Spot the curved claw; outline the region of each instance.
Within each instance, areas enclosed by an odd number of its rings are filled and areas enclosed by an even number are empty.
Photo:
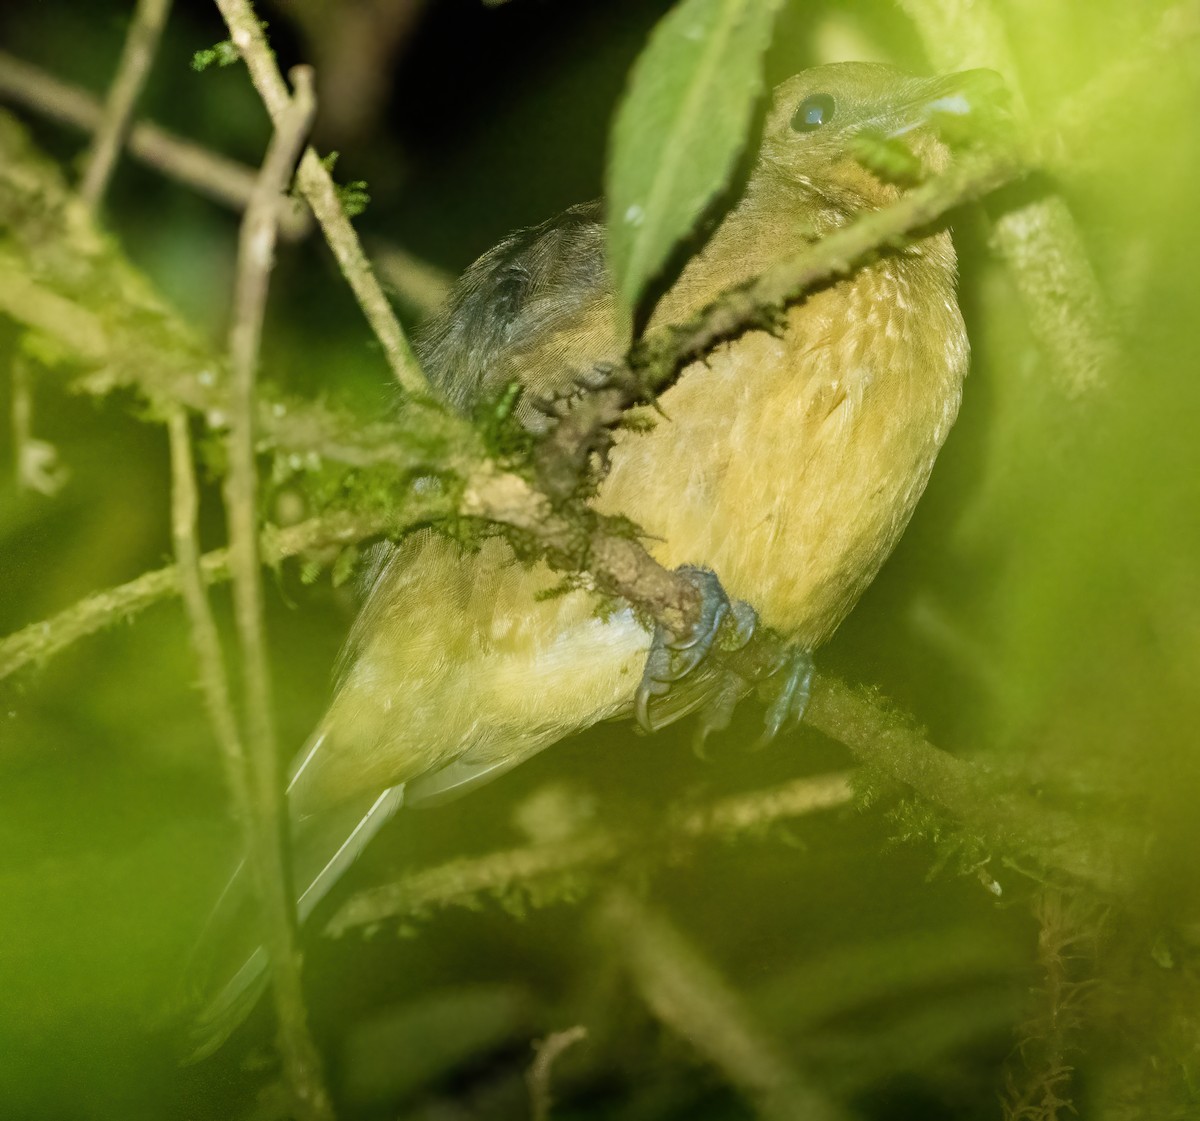
[[[723,622],[732,613],[741,646],[750,639],[757,620],[752,608],[740,601],[730,602],[715,573],[710,570],[692,566],[681,566],[678,571],[689,579],[701,594],[701,614],[695,625],[683,635],[673,635],[661,626],[656,626],[644,671],[635,699],[635,714],[638,726],[647,733],[655,730],[649,712],[652,699],[669,693],[671,686],[693,672],[709,653]]]
[[[706,744],[710,736],[725,730],[731,722],[736,707],[751,687],[751,683],[733,671],[727,669],[717,687],[700,708],[691,746],[699,758],[707,758]]]
[[[795,649],[778,672],[777,687],[765,714],[763,730],[754,747],[761,748],[769,745],[782,730],[789,730],[799,725],[802,720],[810,698],[814,667],[811,651],[804,649]]]

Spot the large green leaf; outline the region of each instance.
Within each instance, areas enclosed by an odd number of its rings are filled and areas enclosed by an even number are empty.
[[[639,303],[677,245],[693,228],[706,206],[727,183],[747,137],[751,115],[762,85],[762,60],[781,0],[682,0],[656,27],[633,69],[629,86],[616,114],[607,169],[608,247],[622,328],[628,332]]]

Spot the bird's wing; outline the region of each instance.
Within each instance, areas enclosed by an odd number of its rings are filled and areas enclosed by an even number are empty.
[[[289,791],[299,915],[305,917],[402,801],[437,801],[494,777],[581,725],[611,715],[619,705],[610,682],[633,682],[648,639],[630,612],[602,622],[581,595],[538,600],[549,573],[533,579],[497,544],[468,556],[427,532],[376,548],[365,576],[367,594],[342,656],[335,702],[296,762]],[[418,352],[431,379],[455,407],[467,413],[517,381],[527,390],[517,417],[532,428],[542,419],[530,399],[569,394],[577,376],[620,355],[599,204],[589,204],[506,239],[467,270],[446,307],[418,339]],[[215,1050],[252,1008],[265,983],[266,958],[246,917],[252,903],[245,866],[241,866],[213,916],[192,973],[209,997],[194,1023],[189,1043],[193,1059]],[[380,782],[374,779],[397,765],[385,758],[395,737],[411,756]],[[381,666],[380,697],[360,680],[366,662]],[[447,704],[460,711],[481,708],[451,733]],[[430,678],[434,703],[421,704],[417,695],[422,674]]]
[[[569,394],[577,376],[620,355],[621,345],[615,327],[610,279],[605,253],[601,203],[594,202],[573,207],[545,223],[510,235],[470,266],[459,280],[446,306],[417,336],[416,349],[428,376],[453,406],[467,413],[517,381],[527,390],[518,407],[518,417],[527,427],[537,427],[542,420],[532,400]],[[361,650],[364,637],[375,630],[390,595],[389,569],[412,562],[425,535],[410,536],[407,546],[383,543],[373,549],[362,578],[363,603],[341,654],[335,676],[339,684]]]
[[[570,391],[574,378],[599,363],[619,357],[621,346],[615,327],[610,277],[605,257],[601,204],[593,203],[573,207],[547,223],[510,235],[466,270],[446,306],[418,336],[417,351],[429,376],[453,405],[466,412],[516,381],[526,388],[528,397],[552,397]],[[527,404],[521,419],[536,424],[536,414]]]

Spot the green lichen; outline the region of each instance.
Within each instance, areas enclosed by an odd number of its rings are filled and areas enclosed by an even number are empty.
[[[192,56],[191,65],[192,69],[197,72],[202,72],[214,66],[220,68],[227,67],[238,61],[240,54],[230,38],[214,44],[210,47],[196,50]]]

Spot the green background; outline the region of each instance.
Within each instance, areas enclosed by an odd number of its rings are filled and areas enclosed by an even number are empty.
[[[1128,829],[1129,891],[1110,899],[1062,885],[1088,947],[1069,967],[1083,1010],[1069,1018],[1074,1094],[1083,1117],[1198,1117],[1196,977],[1200,666],[1197,281],[1198,67],[1195,43],[1181,39],[1160,67],[1097,117],[1078,171],[1060,184],[1079,218],[1125,348],[1110,382],[1085,402],[1063,397],[975,210],[957,216],[963,304],[975,352],[961,417],[902,545],[819,661],[820,668],[880,689],[946,749],[987,764],[996,782],[1073,813],[1085,835]],[[204,1117],[268,1112],[270,1019],[263,1008],[221,1054],[196,1068],[175,1065],[170,1000],[187,950],[238,848],[178,604],[166,604],[0,686],[0,1112],[18,1117]],[[878,805],[817,816],[737,843],[704,842],[676,861],[650,849],[621,867],[721,970],[799,1070],[858,1118],[1001,1118],[1004,1083],[1037,1066],[1014,1050],[1045,1001],[1033,901],[1043,874],[993,858],[980,877],[971,830],[886,798]],[[522,915],[500,902],[426,917],[404,932],[305,941],[313,1023],[343,1117],[525,1117],[530,1041],[579,1022],[591,1031],[556,1067],[556,1118],[751,1117],[753,1106],[645,1010],[593,915],[603,876]],[[383,112],[352,142],[318,134],[321,147],[340,149],[339,180],[367,179],[372,203],[357,223],[368,243],[383,237],[454,274],[508,231],[599,194],[608,125],[628,68],[664,3],[437,0],[397,59]],[[36,435],[55,444],[72,475],[55,498],[18,492],[7,465],[0,474],[0,632],[7,633],[164,562],[170,554],[165,434],[136,420],[131,400],[70,397],[49,377],[37,387]],[[513,810],[548,784],[566,784],[602,825],[651,827],[667,804],[686,804],[851,764],[846,750],[803,728],[761,753],[744,751],[760,716],[749,702],[703,761],[691,752],[687,725],[647,739],[612,724],[565,743],[459,803],[397,818],[328,904],[406,869],[522,843]],[[263,375],[295,393],[324,396],[378,415],[395,399],[385,369],[327,252],[315,237],[279,250]],[[106,218],[134,261],[219,346],[231,291],[237,218],[128,161],[117,171]],[[1159,20],[1160,4],[1009,1],[998,6],[1015,40],[1033,118],[1122,61]],[[240,66],[194,73],[191,53],[225,37],[214,8],[178,3],[143,104],[148,117],[251,164],[267,140],[266,118]],[[335,657],[354,612],[353,591],[287,566],[266,580],[279,740],[298,746],[321,714]],[[96,91],[104,88],[120,50],[127,4],[49,0],[0,13],[3,49]],[[889,4],[794,4],[786,10],[767,67],[773,80],[819,60],[871,56],[927,71],[914,30]],[[312,58],[285,5],[262,9],[283,63]],[[40,143],[71,167],[84,146],[79,136],[22,113]],[[204,542],[220,543],[221,514],[215,485],[204,496]],[[11,355],[16,330],[0,320],[0,355]],[[228,636],[225,592],[214,597]]]

